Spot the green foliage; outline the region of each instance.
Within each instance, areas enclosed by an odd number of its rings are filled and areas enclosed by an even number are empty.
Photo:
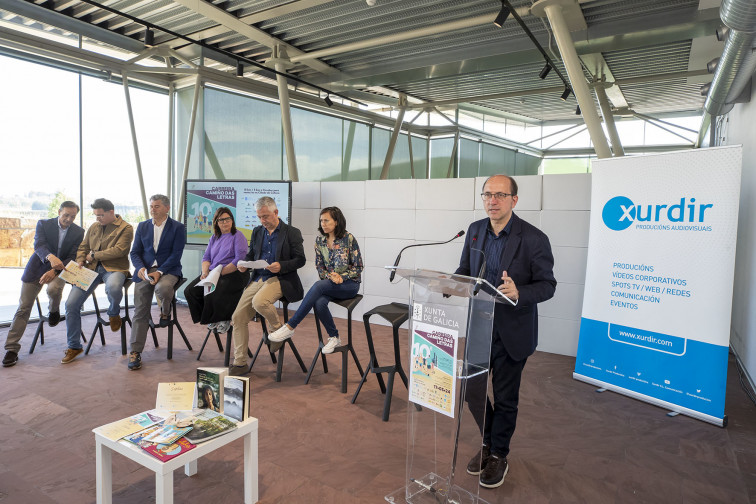
[[[47,214],[48,218],[57,217],[61,203],[67,200],[74,200],[67,196],[61,191],[57,191],[47,207]]]

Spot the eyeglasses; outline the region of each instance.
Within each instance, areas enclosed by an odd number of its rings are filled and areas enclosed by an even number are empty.
[[[216,221],[219,223],[228,222],[226,221],[230,221],[233,219],[230,217],[226,217],[224,218],[220,218]]]
[[[497,200],[503,200],[507,197],[510,196],[514,196],[514,195],[510,193],[505,193],[499,192],[495,193],[485,192],[480,194],[482,195],[481,196],[484,201],[488,201],[492,199],[493,198]]]

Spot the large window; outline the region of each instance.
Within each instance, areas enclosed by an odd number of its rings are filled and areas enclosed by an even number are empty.
[[[0,323],[8,323],[17,306],[22,270],[32,253],[36,223],[39,219],[57,216],[58,205],[64,200],[73,200],[83,207],[79,219],[87,227],[92,222],[90,204],[96,197],[107,197],[115,203],[117,212],[134,224],[144,217],[124,94],[122,86],[51,67],[0,56],[0,96],[4,97],[0,122],[0,163],[3,175],[3,189],[0,193]],[[131,88],[131,95],[147,196],[167,191],[168,159],[168,95]],[[98,296],[104,296],[104,290],[98,289]],[[84,308],[91,309],[89,302]]]

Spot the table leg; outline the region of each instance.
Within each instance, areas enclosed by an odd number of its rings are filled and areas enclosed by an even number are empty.
[[[197,474],[197,459],[196,459],[186,464],[185,465],[185,475],[190,477],[196,474]]]
[[[170,471],[164,474],[156,473],[156,504],[173,504],[173,471]]]
[[[244,449],[244,500],[245,504],[255,504],[258,500],[258,433],[256,430],[243,437]]]
[[[100,442],[96,442],[96,500],[97,504],[112,504],[112,451]]]

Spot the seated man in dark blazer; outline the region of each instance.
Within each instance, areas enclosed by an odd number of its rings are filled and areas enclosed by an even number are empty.
[[[6,352],[3,362],[4,367],[13,366],[18,360],[19,342],[26,328],[33,304],[43,285],[47,285],[47,294],[49,298],[49,309],[48,320],[51,327],[57,325],[60,320],[59,306],[65,282],[58,277],[67,262],[75,259],[77,249],[84,236],[84,229],[73,223],[79,211],[79,206],[71,201],[64,201],[60,206],[57,218],[38,220],[34,242],[34,253],[28,261],[22,276],[22,287],[19,305],[7,335],[5,346]]]
[[[468,388],[467,399],[474,417],[483,434],[483,448],[468,464],[467,473],[479,476],[480,485],[487,488],[496,488],[502,484],[509,468],[507,458],[516,423],[521,375],[528,357],[534,353],[538,342],[538,319],[537,304],[553,297],[557,283],[553,274],[554,261],[548,237],[538,229],[518,217],[512,212],[518,201],[518,188],[514,179],[505,175],[494,175],[484,183],[482,197],[488,218],[472,223],[467,234],[457,273],[469,276],[482,276],[516,304],[497,302],[495,306],[490,358],[491,385],[494,401],[493,406],[484,394],[475,394],[486,390],[485,383]],[[485,407],[485,426],[482,418]]]
[[[150,213],[153,218],[139,223],[130,255],[135,271],[133,277],[134,287],[134,317],[130,340],[129,370],[141,369],[141,353],[144,348],[153,293],[157,300],[160,311],[159,326],[164,327],[169,325],[175,285],[182,276],[181,260],[186,241],[185,225],[169,217],[170,203],[168,197],[158,194],[150,197]]]
[[[229,374],[237,376],[247,373],[247,352],[249,337],[248,324],[257,312],[266,319],[268,331],[272,332],[283,326],[273,303],[283,298],[290,302],[300,301],[304,297],[303,287],[296,271],[306,263],[303,246],[303,239],[300,230],[281,221],[278,216],[278,211],[275,201],[269,197],[262,197],[256,201],[256,211],[261,224],[253,229],[249,251],[245,257],[245,261],[266,260],[269,266],[264,269],[255,269],[232,316],[234,347],[234,361]],[[239,271],[244,272],[247,268],[239,266]]]

